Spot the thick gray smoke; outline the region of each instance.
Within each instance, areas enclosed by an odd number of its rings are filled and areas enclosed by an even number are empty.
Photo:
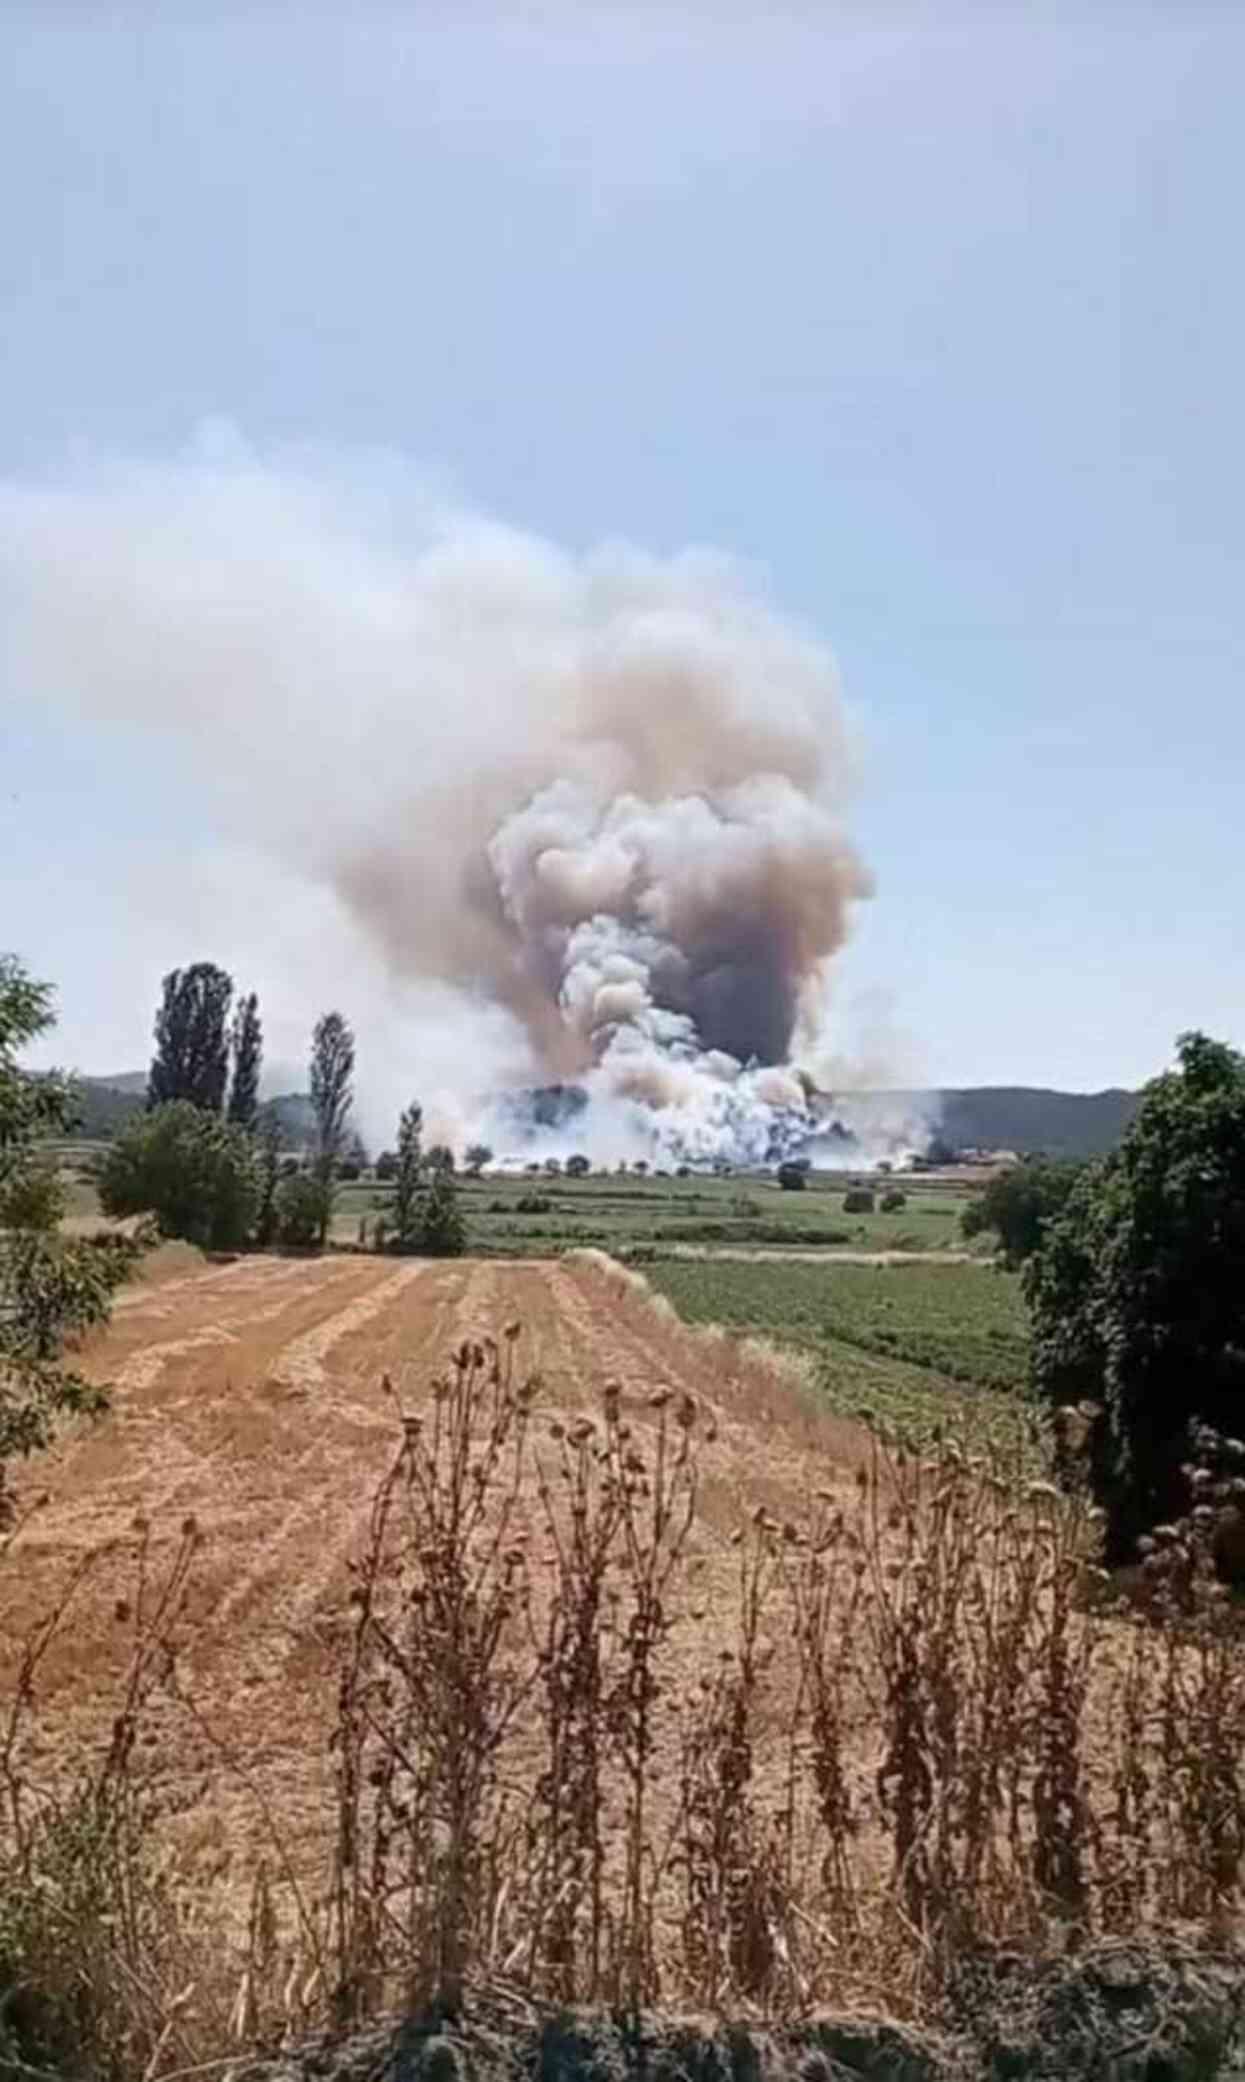
[[[841,826],[849,758],[834,669],[824,648],[786,623],[735,566],[703,552],[661,560],[618,546],[575,559],[532,539],[411,497],[400,485],[307,466],[268,468],[239,453],[199,455],[173,469],[140,469],[40,489],[10,487],[0,500],[0,571],[18,640],[16,684],[44,699],[73,699],[96,718],[145,723],[188,744],[205,786],[205,815],[265,844],[289,871],[328,886],[414,1006],[430,984],[452,1045],[438,1052],[460,1139],[500,1119],[494,1100],[503,1086],[572,1080],[590,1094],[578,1137],[593,1153],[752,1157],[774,1147],[776,1124],[809,1125],[809,1082],[795,1073],[824,1047],[831,962],[870,883]],[[420,1075],[416,1063],[391,1066],[395,1092]]]

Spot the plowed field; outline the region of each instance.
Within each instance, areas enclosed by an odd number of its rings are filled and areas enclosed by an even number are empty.
[[[25,1476],[25,1493],[49,1492],[0,1575],[0,1654],[11,1670],[20,1636],[88,1550],[105,1549],[80,1590],[41,1676],[37,1730],[49,1769],[97,1731],[127,1651],[136,1516],[146,1514],[157,1561],[192,1516],[203,1535],[181,1665],[205,1724],[249,1774],[249,1787],[221,1766],[216,1744],[176,1705],[156,1706],[151,1756],[185,1867],[204,1877],[247,1868],[265,1839],[257,1793],[271,1803],[292,1843],[323,1833],[337,1654],[349,1619],[349,1558],[364,1547],[373,1491],[396,1450],[396,1410],[380,1384],[387,1373],[403,1407],[416,1410],[455,1343],[521,1321],[520,1365],[538,1378],[538,1422],[597,1406],[605,1382],[617,1382],[638,1426],[650,1421],[649,1396],[661,1385],[689,1390],[718,1432],[706,1454],[694,1566],[705,1589],[701,1613],[687,1621],[686,1654],[713,1659],[722,1644],[720,1617],[735,1577],[729,1535],[759,1502],[781,1516],[802,1516],[810,1490],[849,1479],[863,1443],[854,1425],[818,1416],[789,1374],[735,1338],[689,1331],[608,1260],[415,1262],[337,1255],[316,1262],[259,1257],[208,1267],[193,1261],[124,1294],[108,1331],[86,1350],[83,1369],[113,1388],[112,1414],[63,1441]]]

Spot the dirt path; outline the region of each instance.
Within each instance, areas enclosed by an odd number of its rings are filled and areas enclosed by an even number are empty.
[[[97,1731],[126,1654],[137,1514],[150,1521],[156,1557],[170,1553],[183,1520],[192,1517],[203,1535],[182,1668],[208,1725],[239,1756],[294,1838],[323,1826],[336,1656],[349,1622],[350,1560],[364,1546],[374,1488],[397,1447],[396,1403],[416,1408],[454,1344],[520,1320],[522,1364],[537,1377],[537,1442],[557,1414],[593,1408],[607,1379],[617,1381],[639,1427],[653,1422],[648,1399],[659,1386],[690,1390],[718,1432],[706,1468],[698,1561],[709,1607],[734,1581],[729,1534],[758,1502],[783,1515],[800,1515],[811,1488],[845,1478],[860,1442],[850,1426],[810,1418],[797,1386],[735,1339],[692,1333],[620,1270],[573,1260],[421,1262],[343,1256],[311,1262],[258,1257],[192,1271],[125,1293],[109,1330],[86,1351],[83,1370],[113,1386],[112,1414],[62,1443],[23,1475],[24,1497],[49,1492],[0,1574],[0,1688],[31,1620],[50,1607],[75,1561],[102,1551],[42,1672],[39,1727],[46,1765],[60,1765]],[[177,1818],[180,1855],[197,1878],[243,1868],[263,1847],[263,1826],[251,1794],[222,1775],[212,1745],[170,1704],[154,1721],[167,1807]]]

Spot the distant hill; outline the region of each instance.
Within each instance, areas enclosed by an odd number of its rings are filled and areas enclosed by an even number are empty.
[[[92,1085],[127,1094],[135,1094],[145,1097],[149,1075],[147,1070],[137,1070],[107,1075],[93,1076],[83,1081]]]
[[[71,1132],[76,1137],[89,1141],[110,1140],[137,1114],[144,1110],[147,1073],[135,1073],[123,1083],[108,1079],[80,1078],[76,1080],[76,1124]]]
[[[1114,1088],[1089,1095],[1026,1087],[984,1087],[942,1091],[936,1095],[941,1107],[940,1135],[955,1148],[1007,1149],[1022,1153],[1038,1150],[1055,1157],[1081,1158],[1105,1154],[1117,1145],[1138,1107],[1140,1094]]]
[[[122,1130],[128,1121],[144,1110],[147,1084],[147,1072],[129,1072],[107,1077],[79,1077],[76,1081],[78,1123],[72,1133],[84,1140],[109,1140]],[[292,1149],[302,1148],[311,1142],[314,1119],[309,1098],[305,1094],[291,1093],[275,1096],[261,1108],[261,1113],[274,1112],[281,1128],[283,1146]]]

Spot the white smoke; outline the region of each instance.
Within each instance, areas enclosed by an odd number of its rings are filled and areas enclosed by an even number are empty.
[[[17,690],[167,738],[203,781],[206,819],[272,854],[282,873],[328,889],[394,990],[394,1036],[382,1082],[390,1104],[410,1092],[435,1056],[439,1085],[423,1095],[458,1142],[522,1116],[496,1104],[505,1088],[571,1081],[589,1095],[575,1125],[579,1144],[600,1157],[665,1151],[693,1160],[762,1158],[807,1136],[817,1109],[794,1066],[825,1051],[829,969],[870,882],[841,827],[851,761],[833,664],[823,646],[779,616],[750,577],[718,554],[693,550],[664,560],[618,545],[577,557],[414,492],[395,472],[365,475],[321,462],[267,464],[219,442],[170,467],[135,467],[0,492],[0,563]],[[420,1008],[438,1023],[435,1047],[418,1041]]]

